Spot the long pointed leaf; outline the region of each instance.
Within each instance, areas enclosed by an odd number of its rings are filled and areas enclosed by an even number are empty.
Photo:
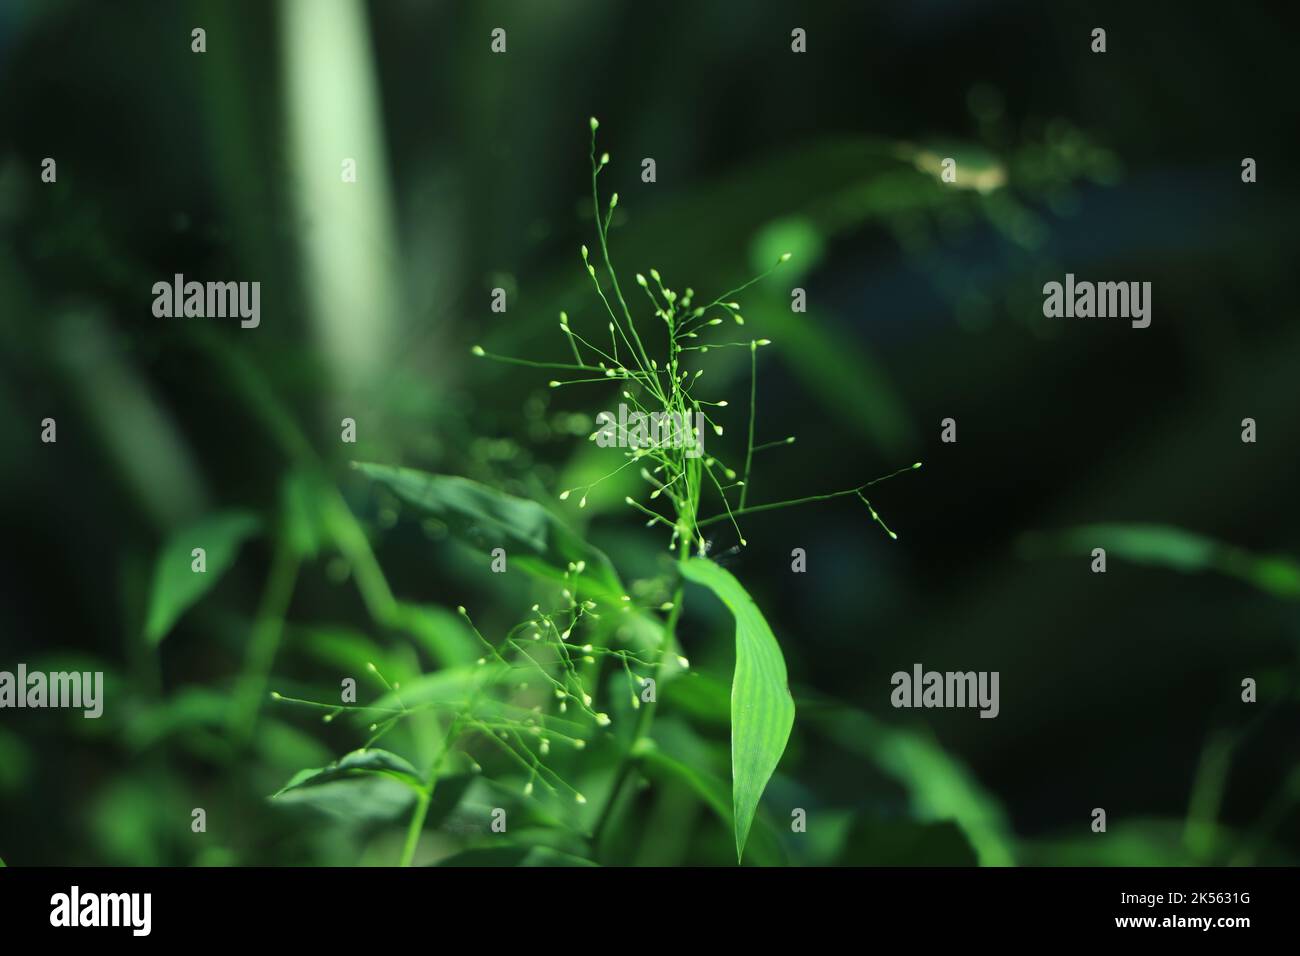
[[[742,858],[758,802],[785,749],[793,723],[795,709],[781,649],[766,620],[742,585],[726,570],[706,559],[692,559],[683,566],[683,574],[691,581],[709,588],[731,611],[736,621],[736,662],[731,694],[732,790],[735,835],[738,860]]]
[[[181,616],[213,587],[233,564],[242,544],[258,532],[259,524],[255,515],[241,510],[216,514],[171,535],[158,558],[150,600],[145,631],[150,644],[157,645],[166,637]],[[198,546],[206,550],[206,573],[197,573],[191,570],[191,551]]]

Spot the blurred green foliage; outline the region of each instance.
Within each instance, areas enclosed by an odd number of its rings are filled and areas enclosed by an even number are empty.
[[[752,823],[746,865],[1007,865],[1293,864],[1300,852],[1297,666],[1300,524],[1294,489],[1296,331],[1293,327],[1288,25],[1243,8],[1229,17],[1098,4],[1114,45],[1102,63],[1086,52],[1090,20],[1057,6],[915,4],[800,10],[810,53],[787,53],[791,14],[775,5],[622,4],[152,3],[27,2],[0,8],[0,488],[10,559],[0,617],[0,668],[103,670],[107,687],[102,719],[49,710],[0,713],[0,856],[11,865],[389,865],[401,857],[415,794],[405,778],[434,759],[442,726],[433,710],[411,716],[369,751],[370,723],[270,699],[320,699],[354,676],[365,702],[391,707],[394,693],[367,674],[372,663],[407,704],[441,699],[472,673],[480,648],[455,606],[473,607],[483,633],[503,634],[580,559],[605,576],[605,597],[667,602],[670,556],[622,507],[630,486],[612,478],[580,513],[555,495],[605,471],[587,437],[598,405],[555,395],[534,376],[469,360],[469,345],[565,359],[556,316],[596,329],[576,250],[593,232],[581,167],[588,115],[603,117],[624,197],[610,228],[616,261],[726,288],[785,250],[799,271],[747,294],[746,327],[775,341],[759,372],[759,442],[798,436],[757,472],[757,501],[824,493],[924,457],[925,470],[872,498],[901,537],[890,543],[859,509],[832,503],[754,518],[748,548],[725,559],[779,637],[799,718]],[[590,799],[585,808],[520,797],[523,776],[487,749],[446,767],[421,827],[415,862],[473,865],[734,864],[728,698],[736,623],[693,585],[679,637],[692,663],[663,686],[651,737],[634,752],[635,784],[596,841],[591,838],[628,746],[626,695],[612,693],[611,730],[556,762]],[[1154,281],[1155,323],[1145,332],[1044,322],[1039,289],[1066,271]],[[889,674],[913,664],[1002,672],[1001,717],[889,708]],[[262,281],[262,326],[151,317],[149,288],[174,274]],[[748,389],[748,364],[739,353],[709,369],[719,396]],[[492,575],[484,555],[507,539],[516,574]],[[335,182],[344,147],[363,159],[355,188]],[[659,618],[635,614],[626,639],[651,642]],[[486,829],[493,807],[510,809],[509,845]],[[939,183],[936,160],[955,156],[962,190]],[[490,54],[489,30],[507,25],[511,52]],[[207,542],[207,575],[187,571],[198,538]],[[808,549],[809,573],[791,581],[791,548]],[[1257,156],[1261,182],[1240,184],[1237,163]],[[658,183],[635,179],[640,157],[657,158]],[[1087,572],[1092,547],[1113,557],[1105,576]],[[959,443],[939,444],[938,422],[957,417]],[[1238,441],[1244,415],[1261,422],[1257,445]],[[1088,831],[1090,809],[1108,809],[1108,834]],[[1258,680],[1259,704],[1240,703],[1241,678]],[[206,26],[208,53],[189,52],[192,26]],[[343,416],[358,421],[356,446],[338,441]],[[45,156],[58,158],[58,184],[39,182]],[[790,286],[807,289],[808,312],[790,311]],[[727,435],[744,433],[743,402],[734,402]],[[44,417],[58,419],[57,444],[38,441]],[[488,310],[492,288],[507,289],[508,313]],[[790,831],[791,808],[807,810],[807,833]],[[207,833],[190,831],[192,808],[207,809]],[[719,528],[716,555],[737,543]]]

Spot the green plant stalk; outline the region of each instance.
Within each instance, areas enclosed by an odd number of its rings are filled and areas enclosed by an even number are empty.
[[[398,865],[404,868],[410,866],[415,852],[432,797],[432,781],[429,786],[423,789],[418,793],[416,806],[409,824],[402,854]]]
[[[376,622],[390,626],[397,622],[397,603],[363,530],[334,482],[328,478],[324,464],[305,435],[256,369],[248,360],[210,332],[198,331],[199,339],[225,368],[235,387],[243,396],[249,408],[271,432],[280,448],[297,464],[323,478],[328,494],[325,504],[329,529],[335,543],[354,568],[357,585],[368,611]]]
[[[373,620],[385,626],[394,626],[400,623],[397,602],[364,532],[336,486],[329,484],[328,512],[329,528],[334,541],[351,565],[358,590]]]
[[[917,462],[912,465],[905,467],[856,487],[831,493],[756,505],[736,509],[696,521],[696,527],[701,528],[739,516],[833,499],[850,495],[860,495],[867,488],[905,472],[921,468],[921,463]],[[873,517],[879,523],[879,519],[875,517],[873,508]]]
[[[749,489],[753,454],[755,449],[754,444],[756,408],[756,345],[751,345],[751,375],[750,410],[748,428],[747,448],[739,503],[739,507],[735,513],[744,513]]]
[[[833,499],[857,493],[859,489],[853,488],[823,495],[811,496],[772,503],[751,506],[741,509],[734,509],[727,513],[715,515],[697,522],[697,527],[702,528],[738,516]]]
[[[480,678],[464,707],[451,721],[439,752],[431,764],[426,782],[417,796],[417,802],[408,826],[407,834],[399,866],[408,868],[411,864],[435,789],[439,771],[457,740],[468,714],[472,714],[481,697],[486,680]]]
[[[242,690],[234,718],[239,741],[246,743],[251,739],[283,631],[286,616],[298,575],[299,559],[287,542],[284,534],[279,534],[270,574],[255,620],[252,638],[249,645]]]
[[[427,781],[417,794],[417,802],[407,829],[407,833],[401,857],[398,866],[409,867],[413,859],[437,782],[438,773],[460,730],[462,719],[459,713],[452,720],[438,756],[431,765]]]
[[[607,239],[607,218],[604,224],[601,219],[597,178],[602,165],[596,161],[596,126],[593,122],[591,128],[592,196],[599,241],[603,260],[617,299],[622,309],[624,317],[641,354],[638,361],[642,362],[642,370],[648,370],[651,363],[647,352],[640,338],[618,281],[617,275],[609,255]],[[618,194],[614,194],[610,204],[609,214],[611,217]]]
[[[1202,864],[1208,864],[1215,849],[1215,840],[1224,791],[1237,742],[1235,734],[1220,731],[1212,735],[1203,747],[1193,782],[1184,827],[1183,842],[1188,852]]]
[[[592,849],[598,849],[613,815],[622,793],[628,782],[637,759],[636,755],[639,743],[648,735],[652,721],[652,707],[648,706],[641,709],[634,726],[633,735],[592,835]],[[679,575],[671,609],[663,631],[664,641],[653,671],[657,699],[659,684],[665,661],[676,645],[675,634],[676,625],[681,613],[684,590],[684,579]],[[679,546],[678,564],[679,568],[689,557],[690,541],[684,535]]]

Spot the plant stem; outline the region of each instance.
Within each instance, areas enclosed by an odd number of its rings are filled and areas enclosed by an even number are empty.
[[[577,364],[567,363],[544,362],[522,359],[490,352],[483,351],[481,356],[499,362],[535,368],[604,372],[600,367],[581,363]]]
[[[238,738],[245,743],[251,738],[281,638],[285,619],[297,579],[299,559],[281,532],[274,554],[269,578],[254,623],[252,636],[247,652],[246,671],[234,717]]]
[[[435,789],[439,771],[446,756],[450,752],[462,725],[462,715],[458,714],[451,722],[439,753],[430,766],[427,781],[417,797],[417,803],[409,824],[405,843],[399,866],[410,867]],[[475,700],[471,699],[468,706],[472,707]]]
[[[640,709],[629,746],[593,831],[591,839],[593,850],[597,850],[602,842],[622,793],[630,778],[635,761],[635,754],[639,743],[648,734],[652,720],[652,706],[647,706]],[[664,628],[664,637],[659,656],[654,668],[653,677],[657,699],[658,689],[664,663],[675,644],[675,629],[681,613],[685,579],[679,577],[668,618]],[[679,553],[678,567],[685,562],[689,554],[690,542],[683,536]]]
[[[831,499],[858,493],[861,488],[853,488],[833,493],[752,506],[741,509],[733,510],[726,514],[720,514],[697,522],[697,527],[704,527],[733,517],[738,516]]]
[[[624,337],[635,359],[648,374],[652,365],[648,354],[639,336],[634,321],[621,291],[620,285],[608,251],[607,234],[607,220],[602,223],[597,180],[600,166],[596,161],[596,132],[593,127],[591,141],[592,176],[591,178],[593,207],[597,228],[601,254],[615,294],[636,345],[636,349]],[[657,379],[653,389],[659,393]],[[613,314],[606,300],[606,308]],[[622,333],[621,325],[616,322],[616,325]],[[609,212],[612,217],[612,204]],[[637,348],[640,352],[640,357],[636,353]],[[600,297],[605,298],[602,291]]]
[[[743,482],[739,502],[740,511],[744,511],[749,490],[754,444],[756,408],[756,346],[751,342],[751,386],[747,449],[743,477]]]
[[[696,522],[697,529],[738,516],[831,499],[853,494],[861,496],[861,492],[865,489],[909,471],[921,468],[923,464],[919,461],[911,465],[901,468],[856,487],[832,493],[745,507],[735,510],[728,509],[726,513],[713,516]],[[863,498],[864,502],[870,507],[870,503]],[[723,501],[726,506],[725,495]]]
[[[418,794],[416,807],[410,822],[399,866],[404,867],[410,867],[428,811],[432,796],[433,781],[431,780],[428,786]]]

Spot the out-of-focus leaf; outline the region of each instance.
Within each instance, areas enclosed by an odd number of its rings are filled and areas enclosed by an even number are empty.
[[[526,680],[528,671],[512,672],[502,664],[491,662],[484,665],[446,669],[419,676],[384,694],[371,705],[376,710],[394,711],[403,708],[410,710],[442,704],[449,710],[463,711],[476,688],[486,679],[494,676],[491,669],[500,668],[505,680]],[[506,717],[516,720],[526,718],[535,719],[548,728],[574,738],[584,738],[590,735],[591,725],[550,714],[534,712],[484,695],[476,704],[473,713],[479,720]],[[375,719],[373,710],[359,710],[354,712],[357,718],[368,723]]]
[[[1074,527],[1055,534],[1030,536],[1025,543],[1031,553],[1041,549],[1045,539],[1048,547],[1072,554],[1090,555],[1094,548],[1104,548],[1107,555],[1143,565],[1168,568],[1185,573],[1215,571],[1236,578],[1278,598],[1300,599],[1300,563],[1287,556],[1257,556],[1243,549],[1176,527],[1152,524],[1095,524]]]
[[[278,721],[264,715],[259,718],[255,740],[257,751],[270,768],[278,770],[329,759],[329,753],[325,746],[313,737],[292,725]]]
[[[175,838],[176,828],[166,821],[189,817],[193,794],[184,792],[169,774],[151,770],[113,778],[95,792],[88,820],[89,832],[98,851],[97,856],[113,865],[158,866],[165,864],[168,850]]]
[[[812,219],[802,215],[793,215],[777,219],[764,226],[753,239],[750,250],[750,266],[757,274],[766,271],[782,256],[788,253],[791,257],[782,267],[782,279],[788,282],[795,282],[818,265],[824,253],[825,238]]]
[[[784,657],[770,627],[748,593],[730,573],[709,560],[696,558],[686,562],[682,568],[685,578],[710,589],[729,608],[736,620],[736,662],[731,694],[732,790],[737,859],[742,859],[746,840],[762,794],[786,747],[796,710],[788,685]]]
[[[463,851],[437,863],[438,867],[594,867],[598,864],[581,857],[543,846],[506,845],[498,847],[475,848]]]
[[[914,443],[915,431],[899,393],[890,380],[886,371],[871,353],[842,330],[837,331],[835,318],[812,308],[803,314],[791,312],[788,301],[780,305],[763,303],[752,306],[747,310],[781,347],[779,358],[800,377],[802,386],[818,398],[825,407],[840,409],[845,423],[874,444],[887,458],[899,455]]]
[[[618,469],[620,455],[616,449],[602,448],[587,439],[595,424],[575,444],[562,473],[557,477],[556,486],[560,488],[582,488],[595,484],[587,494],[588,502],[583,511],[587,519],[608,514],[624,514],[625,497],[640,495],[645,483],[636,469]],[[569,498],[568,507],[574,508],[579,498]]]
[[[390,661],[391,655],[368,635],[347,627],[314,625],[290,625],[285,628],[292,640],[294,647],[310,658],[324,663],[344,674],[360,675],[369,663],[374,663],[386,674],[394,669]]]
[[[547,549],[551,520],[550,515],[536,502],[509,495],[463,477],[428,473],[414,469],[370,463],[355,463],[355,467],[372,479],[382,483],[401,499],[423,511],[472,533],[481,535],[490,542],[512,540],[540,553]]]
[[[410,709],[437,703],[460,704],[466,700],[482,675],[482,669],[468,666],[440,670],[419,676],[405,683],[397,690],[387,692],[374,702],[373,708],[390,710],[404,707]],[[375,719],[369,712],[358,712],[361,717],[368,721]]]
[[[666,754],[651,741],[642,740],[638,744],[635,754],[652,773],[659,771],[684,783],[704,801],[729,827],[733,827],[734,817],[731,796],[724,781],[699,768]]]
[[[681,673],[680,678],[673,683],[672,692],[662,703],[674,711],[681,711],[698,723],[727,726],[730,721],[730,704],[728,688],[722,680],[708,673],[692,669]]]
[[[470,663],[480,656],[481,648],[471,630],[460,615],[439,606],[401,603],[397,607],[397,625],[410,634],[442,667],[454,667]]]
[[[165,545],[159,557],[148,610],[145,632],[149,643],[156,645],[164,639],[184,612],[212,588],[233,563],[241,545],[258,531],[257,517],[247,512],[226,512],[209,517],[173,534]],[[206,572],[200,573],[192,571],[192,552],[193,548],[204,548]]]
[[[315,557],[328,535],[327,509],[323,504],[325,493],[318,477],[311,473],[296,470],[287,476],[282,487],[282,504],[284,519],[284,533],[293,552],[303,558]]]
[[[458,773],[440,779],[435,787],[426,815],[425,828],[436,828],[447,819],[456,808],[473,782],[477,779],[477,775],[470,773]]]
[[[31,763],[29,751],[21,739],[13,732],[0,728],[0,793],[17,790],[26,779]]]
[[[1101,835],[1089,832],[1087,817],[1083,822],[1084,834],[1074,838],[1038,841],[1025,844],[1024,861],[1027,865],[1082,866],[1183,866],[1205,865],[1205,861],[1196,857],[1184,843],[1184,821],[1172,819],[1150,819],[1110,822],[1106,833]],[[1237,842],[1236,834],[1219,826],[1215,831],[1214,842],[1218,847],[1231,847]]]
[[[623,591],[608,557],[576,536],[562,522],[536,502],[512,496],[463,477],[433,474],[413,469],[370,463],[353,463],[355,467],[370,478],[381,483],[409,505],[444,522],[453,534],[479,547],[515,543],[532,552],[533,561],[527,560],[531,555],[512,556],[513,564],[538,576],[556,579],[562,578],[570,563],[585,562],[583,588],[607,600],[618,601]]]
[[[663,624],[656,617],[621,600],[626,591],[607,554],[578,537],[566,524],[534,501],[518,498],[464,478],[431,474],[412,469],[357,462],[354,466],[373,480],[380,482],[409,505],[442,521],[453,535],[479,548],[514,542],[524,549],[510,555],[511,567],[547,582],[569,587],[584,598],[618,608],[618,618],[609,617],[609,623],[619,625],[622,639],[634,646],[655,646]],[[570,570],[570,565],[582,567],[581,572]]]
[[[863,712],[842,705],[811,707],[805,717],[847,750],[864,756],[901,785],[909,795],[912,813],[921,821],[954,820],[966,835],[983,866],[1006,866],[1015,863],[1013,843],[1002,808],[996,799],[982,788],[966,768],[931,739],[912,731],[883,724]]]
[[[647,777],[661,781],[673,780],[684,785],[707,805],[729,831],[734,834],[734,816],[731,797],[725,781],[699,764],[682,759],[650,740],[642,739],[635,752]],[[779,842],[769,828],[760,821],[755,821],[748,847],[751,862],[764,866],[782,866],[786,861]]]
[[[187,686],[178,689],[167,698],[154,705],[130,714],[125,727],[125,739],[133,749],[142,750],[171,735],[203,728],[224,728],[229,718],[232,699],[229,694],[203,687]]]

